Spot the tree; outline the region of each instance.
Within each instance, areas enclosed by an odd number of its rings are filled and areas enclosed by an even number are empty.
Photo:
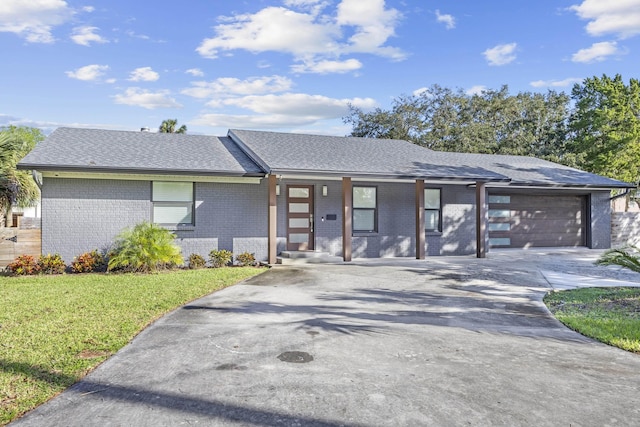
[[[29,152],[34,148],[36,144],[44,139],[44,136],[38,128],[9,126],[4,128],[0,128],[0,213],[5,217],[5,224],[9,223],[11,212],[11,206],[28,207],[37,202],[39,198],[39,189],[32,177],[30,171],[16,170],[17,163]]]
[[[159,128],[159,133],[174,133],[185,134],[187,131],[187,126],[183,125],[176,129],[178,123],[177,119],[167,119],[163,120]]]
[[[640,81],[631,78],[628,85],[624,83],[621,76],[617,75],[613,78],[604,75],[600,78],[594,77],[585,79],[581,84],[575,84],[572,91],[572,97],[575,102],[575,108],[570,118],[569,127],[572,133],[568,149],[575,154],[578,166],[590,172],[636,184],[640,179]]]
[[[368,113],[352,106],[344,122],[352,125],[352,136],[404,139],[434,150],[477,153],[529,155],[558,161],[562,156],[562,150],[566,139],[569,96],[552,91],[545,94],[525,92],[510,96],[507,85],[498,90],[485,90],[478,94],[466,94],[461,89],[455,90],[434,85],[419,94],[411,96],[402,96],[395,99],[390,110],[377,109]]]

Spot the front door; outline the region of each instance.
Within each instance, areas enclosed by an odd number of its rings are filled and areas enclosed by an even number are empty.
[[[313,203],[314,187],[310,185],[287,185],[287,250],[300,251],[307,251],[314,250],[314,208]]]

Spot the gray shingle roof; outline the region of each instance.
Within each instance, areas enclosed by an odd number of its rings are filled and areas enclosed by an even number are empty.
[[[230,130],[229,135],[244,148],[254,160],[271,173],[279,174],[289,173],[358,176],[376,178],[417,178],[451,180],[473,180],[506,181],[508,177],[487,169],[481,165],[468,163],[464,158],[426,149],[405,141],[397,140],[296,134],[239,130]]]
[[[241,151],[228,137],[176,134],[67,128],[59,128],[20,161],[19,166],[24,169],[51,170],[71,170],[86,171],[179,174],[251,176],[263,176],[264,172]]]
[[[631,186],[622,182],[532,157],[444,152],[433,151],[405,141],[363,138],[308,135],[240,130],[230,130],[228,134],[246,150],[263,168],[271,173],[306,173],[406,178],[511,181],[511,185],[622,188]]]
[[[369,178],[411,178],[416,179],[508,182],[512,185],[535,186],[623,188],[632,186],[621,182],[532,157],[440,152],[417,146],[408,141],[237,130],[230,130],[228,137],[66,128],[59,128],[18,163],[21,169],[138,173],[241,176],[260,177],[266,173],[323,176],[345,176]]]
[[[557,186],[580,187],[623,188],[632,188],[636,186],[623,182],[548,161],[532,157],[503,155],[473,154],[451,153],[457,156],[463,156],[467,158],[469,163],[476,164],[503,175],[508,176],[511,180],[510,185],[535,186]]]

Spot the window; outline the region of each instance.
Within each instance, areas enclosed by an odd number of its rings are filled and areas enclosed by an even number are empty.
[[[441,189],[425,189],[424,192],[425,224],[425,231],[441,231]]]
[[[510,204],[510,196],[508,195],[489,195],[488,198],[488,203],[491,204]]]
[[[194,184],[191,182],[152,182],[152,189],[153,217],[153,222],[159,224],[168,224],[172,225],[179,224],[194,224],[193,208],[194,204]]]
[[[377,187],[359,187],[353,186],[353,232],[373,232],[377,231]]]

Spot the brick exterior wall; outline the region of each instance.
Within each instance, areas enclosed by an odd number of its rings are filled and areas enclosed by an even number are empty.
[[[124,181],[44,178],[42,190],[42,253],[59,253],[68,265],[79,254],[95,249],[108,250],[114,238],[124,227],[130,226],[145,220],[149,221],[151,213],[151,204],[150,199],[151,189],[149,181]]]
[[[152,210],[150,181],[137,181],[45,178],[42,190],[42,253],[59,253],[68,264],[75,256],[94,249],[107,250],[116,236],[122,229],[144,221],[150,221]],[[255,254],[257,260],[264,260],[267,256],[267,220],[266,185],[240,184],[195,183],[195,226],[176,230],[177,242],[182,248],[185,258],[192,253],[199,253],[206,258],[212,249],[227,249],[237,254],[247,251]]]
[[[135,181],[45,178],[42,190],[42,253],[60,253],[67,263],[81,253],[95,249],[107,250],[121,229],[152,219],[151,181]],[[267,216],[268,210],[267,183],[265,179],[261,184],[195,183],[195,226],[175,230],[178,244],[182,247],[185,258],[192,253],[198,253],[206,257],[212,249],[227,249],[236,254],[247,251],[255,254],[257,260],[267,260]],[[378,207],[378,233],[356,234],[353,238],[353,257],[374,257],[415,256],[415,187],[413,183],[382,183],[354,182],[354,185],[369,185],[377,187]],[[460,185],[427,186],[427,188],[441,188],[442,206],[442,232],[428,232],[426,238],[426,256],[474,254],[476,245],[475,202],[475,189]],[[278,253],[286,249],[286,184],[312,184],[315,191],[315,250],[338,256],[342,255],[342,231],[341,180],[323,181],[280,180],[281,195],[277,197]],[[609,193],[605,191],[591,194],[591,248],[609,248],[611,243]],[[328,186],[328,196],[322,196],[322,185]],[[336,215],[336,220],[329,220],[327,215]]]
[[[610,191],[598,191],[592,192],[590,197],[591,203],[590,209],[591,213],[591,243],[587,242],[588,246],[593,249],[607,249],[611,247],[612,240],[611,239],[612,229]]]
[[[415,257],[415,185],[411,183],[394,183],[362,182],[356,181],[353,185],[373,186],[377,187],[378,207],[378,233],[355,234],[352,242],[354,258],[362,257],[367,258],[406,256]],[[426,242],[426,252],[428,256],[447,255],[463,255],[475,253],[475,189],[452,185],[436,186],[426,185],[427,188],[441,188],[443,225],[440,233],[427,233]],[[281,194],[278,198],[278,220],[279,252],[284,250],[286,242],[286,184],[299,184],[314,185],[315,197],[315,237],[316,251],[342,257],[342,219],[341,198],[342,184],[340,180],[326,181],[280,180]],[[322,185],[328,185],[328,196],[321,196]],[[328,214],[336,214],[336,220],[327,220]]]
[[[640,212],[613,212],[612,217],[611,225],[612,231],[612,247],[623,247],[629,245],[640,245]]]

